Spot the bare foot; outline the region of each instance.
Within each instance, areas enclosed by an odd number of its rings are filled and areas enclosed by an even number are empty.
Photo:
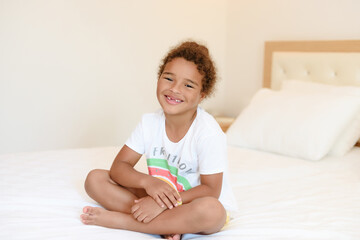
[[[164,238],[168,240],[180,240],[182,235],[180,234],[172,234],[170,235],[163,235]]]
[[[118,228],[123,229],[125,226],[126,220],[125,222],[126,216],[127,215],[119,212],[117,212],[109,211],[103,208],[87,206],[83,208],[83,213],[80,217],[83,223],[87,225],[97,225],[112,228]]]

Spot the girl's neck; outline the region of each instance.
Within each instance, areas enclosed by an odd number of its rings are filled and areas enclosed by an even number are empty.
[[[178,142],[185,136],[192,124],[197,114],[197,110],[196,108],[194,112],[189,112],[189,114],[181,115],[182,116],[176,115],[170,116],[166,114],[165,115],[165,128],[168,139],[173,142]]]

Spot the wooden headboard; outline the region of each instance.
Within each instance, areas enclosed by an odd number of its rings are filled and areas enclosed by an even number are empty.
[[[276,90],[280,89],[283,81],[290,80],[299,80],[316,82],[334,85],[345,85],[360,86],[360,40],[340,40],[336,41],[277,41],[265,42],[264,66],[263,87],[270,88]],[[360,139],[357,145],[360,146]]]

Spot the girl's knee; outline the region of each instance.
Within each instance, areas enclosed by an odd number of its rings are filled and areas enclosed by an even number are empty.
[[[197,204],[197,207],[200,208],[199,211],[204,212],[210,214],[215,211],[215,212],[220,214],[226,213],[226,212],[223,206],[218,199],[217,199],[213,197],[203,197],[193,201],[195,202],[196,200]]]
[[[213,197],[205,197],[203,198],[197,199],[197,200],[193,202],[196,203],[195,210],[199,218],[198,220],[202,222],[205,226],[206,231],[204,231],[204,233],[209,234],[217,232],[221,230],[225,223],[227,215],[226,211],[223,206],[218,199],[217,199]]]
[[[109,174],[110,173],[106,170],[98,169],[92,169],[88,174],[85,181],[85,189],[87,192],[92,191],[92,189],[98,185],[104,184],[103,183],[103,181],[107,181],[107,179],[110,179]]]

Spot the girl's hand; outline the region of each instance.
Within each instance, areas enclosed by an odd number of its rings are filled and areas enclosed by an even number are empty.
[[[156,217],[165,210],[166,210],[166,208],[162,208],[158,206],[158,205],[152,197],[148,196],[135,201],[135,204],[133,205],[131,209],[131,213],[132,213],[134,218],[140,222],[147,223],[154,219]]]
[[[161,180],[154,177],[152,177],[152,179],[148,181],[147,182],[145,187],[144,188],[149,196],[151,196],[156,202],[160,207],[164,208],[165,206],[170,209],[179,205],[180,202],[182,202],[181,198],[177,191],[171,186],[165,182]]]

